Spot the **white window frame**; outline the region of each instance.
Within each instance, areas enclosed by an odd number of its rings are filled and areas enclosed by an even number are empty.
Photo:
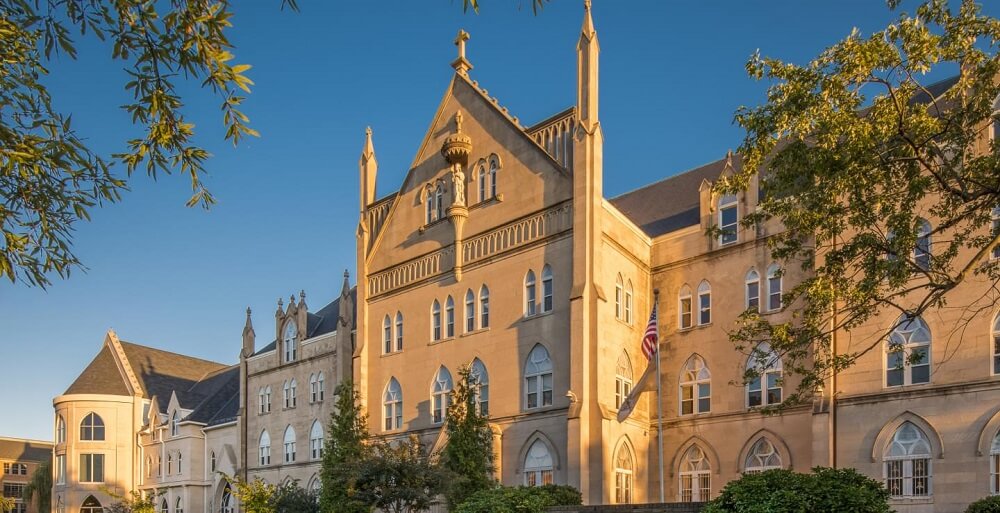
[[[615,292],[615,318],[621,320],[624,318],[624,282],[621,274],[620,273],[616,275]]]
[[[383,431],[394,431],[402,428],[402,414],[403,396],[401,387],[395,377],[391,377],[383,394]]]
[[[1000,311],[995,316],[992,326],[990,343],[991,343],[992,350],[991,375],[1000,375]]]
[[[737,196],[733,194],[728,194],[720,197],[719,202],[719,216],[718,218],[720,231],[718,240],[721,247],[738,242],[738,237],[739,231],[738,227],[739,221]],[[730,223],[726,224],[724,220],[725,213],[732,211],[734,220]]]
[[[711,499],[711,463],[706,452],[699,445],[692,445],[685,452],[682,457],[678,474],[679,480],[678,485],[678,502],[704,502]],[[701,459],[692,459],[699,454]]]
[[[682,330],[689,329],[693,327],[694,316],[692,295],[689,286],[685,284],[681,289],[678,295],[678,328]]]
[[[1000,431],[994,437],[992,441],[989,455],[990,461],[990,495],[996,495],[1000,494]]]
[[[625,286],[624,322],[629,325],[632,325],[634,317],[633,318],[634,304],[633,288],[631,280],[627,280]]]
[[[763,472],[767,470],[783,468],[783,459],[775,444],[766,437],[761,437],[752,445],[744,462],[744,473],[750,474]],[[770,452],[767,452],[768,448]]]
[[[436,299],[432,302],[431,313],[431,337],[432,341],[438,341],[442,339],[443,330],[442,323],[442,315],[440,302]]]
[[[485,284],[481,286],[479,298],[480,304],[480,328],[483,329],[489,328],[489,323],[490,319],[489,312],[489,289]]]
[[[698,326],[705,326],[711,324],[711,286],[707,280],[703,280],[699,285],[698,290],[698,311],[697,322]]]
[[[397,311],[395,318],[395,351],[398,352],[403,350],[404,332],[404,320],[403,316],[400,311]]]
[[[525,276],[524,283],[525,300],[524,315],[527,317],[535,316],[538,312],[537,303],[537,287],[536,278],[533,270],[529,269]]]
[[[767,301],[766,310],[770,312],[781,310],[782,306],[783,282],[783,275],[780,271],[780,267],[776,264],[771,264],[767,269]]]
[[[391,354],[393,351],[393,344],[392,321],[389,315],[386,314],[383,321],[383,348],[384,354]]]
[[[445,304],[445,338],[453,338],[455,335],[455,308],[454,301],[451,295],[448,295]]]
[[[106,482],[105,469],[106,459],[104,453],[88,453],[80,453],[80,472],[79,474],[81,483],[102,483]],[[97,471],[98,467],[100,470],[100,476]]]
[[[318,460],[323,457],[324,431],[322,425],[318,420],[315,419],[310,430],[310,458],[313,460]]]
[[[261,467],[262,466],[270,465],[270,438],[266,428],[259,437],[258,450],[258,461]]]
[[[629,504],[633,502],[634,464],[632,453],[627,444],[623,443],[619,447],[615,459],[614,478],[615,476],[615,494],[614,499],[616,504]]]
[[[760,313],[761,309],[761,282],[759,273],[754,269],[750,269],[745,277],[745,308]],[[756,292],[752,292],[751,287],[752,285]]]
[[[535,439],[525,454],[525,458],[523,464],[524,486],[542,486],[550,484],[554,484],[554,459],[551,448],[544,442],[540,439]]]
[[[896,321],[896,326],[889,335],[883,355],[884,369],[883,383],[885,388],[895,388],[916,385],[922,385],[931,383],[932,363],[932,348],[933,338],[929,327],[920,316],[908,320],[904,315]],[[914,382],[913,367],[927,367],[927,381]],[[926,363],[914,364],[910,363],[911,355],[918,350],[923,351],[926,357]],[[889,373],[900,371],[903,377],[902,383],[895,385],[889,385]],[[925,331],[927,335],[927,341],[913,341],[913,337],[921,330]],[[889,360],[896,354],[901,354],[902,361],[898,363],[894,363]],[[898,364],[902,363],[902,368]]]
[[[762,343],[751,354],[747,362],[747,367],[755,367],[759,376],[746,385],[746,402],[747,408],[765,407],[780,404],[784,399],[782,377],[783,379],[783,366],[782,361],[769,345]],[[755,392],[760,394],[759,404],[752,404],[751,396]],[[771,395],[772,390],[777,390],[778,399],[774,401]]]
[[[634,383],[631,362],[627,354],[624,350],[620,356],[616,368],[615,393],[615,408],[619,409],[632,390]]]
[[[294,429],[291,425],[288,425],[284,433],[283,440],[283,445],[284,463],[294,463],[296,460],[296,450],[297,436]]]
[[[546,348],[540,344],[536,344],[529,354],[524,367],[524,408],[529,410],[553,405],[554,385],[553,365],[550,354]],[[533,405],[531,400],[533,395],[535,400]],[[548,395],[546,401],[546,391]],[[548,387],[545,386],[548,381]]]
[[[470,380],[474,386],[473,394],[475,403],[478,407],[480,416],[488,417],[489,413],[489,376],[488,371],[485,365],[479,358],[475,358],[470,366]]]
[[[477,311],[475,295],[471,288],[469,288],[465,296],[465,315],[464,330],[466,333],[470,333],[476,330],[476,309]]]
[[[552,311],[554,307],[554,290],[553,274],[550,265],[547,264],[543,266],[542,273],[542,296],[540,304],[540,313],[547,313]]]
[[[432,424],[440,424],[444,422],[450,402],[450,397],[454,387],[452,377],[447,368],[442,365],[439,368],[432,383],[431,392],[431,402]]]
[[[883,456],[883,478],[885,487],[889,492],[892,499],[929,498],[933,496],[933,469],[932,446],[927,434],[919,427],[911,422],[905,421],[898,427],[887,444]],[[904,428],[908,425],[912,427],[919,436],[916,441],[899,441],[898,437]],[[917,493],[914,482],[919,479],[926,479],[926,493]],[[920,453],[911,452],[914,446],[922,442],[926,447],[926,452]],[[890,456],[892,448],[897,445],[908,454]],[[917,475],[917,461],[922,461],[922,465],[927,469],[925,475]],[[899,480],[899,489],[901,493],[894,494],[894,486],[890,484],[890,480]],[[898,475],[893,475],[893,467],[897,468]],[[906,448],[903,443],[909,443],[912,447]]]
[[[710,370],[701,355],[692,355],[681,370],[678,394],[678,414],[682,416],[702,414],[711,412],[711,375]],[[685,403],[690,403],[690,411],[685,413]],[[703,400],[708,401],[707,408],[703,407]]]

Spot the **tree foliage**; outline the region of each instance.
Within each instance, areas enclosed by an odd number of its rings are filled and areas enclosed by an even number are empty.
[[[396,513],[407,513],[427,510],[436,501],[436,497],[445,490],[446,472],[432,460],[430,456],[416,437],[412,436],[406,439],[391,442],[382,440],[374,442],[372,455],[361,462],[358,470],[357,487],[357,496],[359,500],[381,511]]]
[[[794,513],[810,511],[865,513],[888,513],[892,511],[888,504],[889,493],[879,482],[865,476],[852,469],[815,468],[811,474],[796,473],[782,468],[753,474],[745,474],[739,479],[728,483],[717,498],[713,500],[703,509],[703,513],[722,513],[729,512],[752,513]]]
[[[53,481],[52,469],[50,461],[45,461],[39,465],[33,473],[29,482],[25,487],[23,491],[23,497],[26,503],[30,503],[37,495],[38,512],[47,512],[51,510],[51,492]]]
[[[443,466],[450,474],[445,494],[449,509],[453,509],[475,492],[495,487],[494,471],[493,434],[486,417],[481,414],[478,403],[478,384],[469,367],[465,366],[459,369],[460,378],[452,397],[452,402],[447,411],[446,431],[448,436],[441,460]]]
[[[852,341],[852,352],[831,352],[831,334],[855,328],[879,315],[905,319],[948,304],[949,293],[970,280],[982,285],[983,296],[971,304],[949,305],[976,311],[996,300],[998,263],[990,258],[1000,239],[1000,229],[992,224],[991,213],[1000,203],[1000,146],[990,141],[998,93],[1000,21],[983,15],[974,0],[964,0],[953,10],[946,0],[924,0],[912,14],[901,13],[895,23],[866,37],[856,30],[803,66],[754,55],[746,66],[751,77],[770,82],[765,105],[739,109],[735,119],[747,132],[740,149],[743,170],[718,182],[715,193],[744,192],[757,176],[761,187],[759,206],[740,221],[747,230],[772,220],[784,228],[767,239],[771,253],[790,269],[800,265],[806,277],[783,295],[784,308],[794,313],[787,322],[748,311],[731,336],[744,351],[765,340],[783,359],[785,370],[803,377],[797,393],[787,397],[792,404],[813,394],[830,373],[850,366],[863,353],[881,346],[882,340]],[[959,80],[945,91],[929,87],[924,77],[932,71],[962,68]],[[924,220],[930,220],[930,233],[921,232]]]
[[[323,511],[332,511],[346,513],[358,513],[370,511],[370,507],[358,497],[358,481],[361,463],[371,457],[371,450],[367,428],[367,417],[361,412],[359,395],[350,380],[344,380],[335,390],[336,402],[335,409],[331,416],[321,469],[322,485],[320,495],[320,504]]]
[[[251,481],[246,481],[239,477],[222,473],[223,477],[231,486],[232,494],[239,502],[241,511],[248,513],[275,513],[276,509],[276,500],[278,496],[278,486],[267,483],[258,477]]]
[[[274,505],[274,510],[281,513],[319,513],[319,498],[314,491],[305,489],[300,486],[297,480],[284,483],[275,490]]]
[[[582,496],[580,492],[571,486],[561,485],[546,485],[538,487],[519,486],[515,487],[497,487],[476,492],[452,511],[459,513],[542,513],[552,506],[572,506],[582,504]]]
[[[81,265],[70,247],[75,223],[89,219],[92,208],[119,200],[134,172],[144,172],[152,177],[178,172],[188,177],[193,193],[187,204],[208,207],[215,201],[202,182],[208,153],[196,143],[194,126],[186,116],[180,91],[189,81],[200,85],[219,100],[226,139],[237,145],[247,135],[256,135],[241,107],[252,82],[246,75],[250,65],[233,63],[232,45],[228,39],[232,15],[230,3],[222,0],[177,0],[172,2],[77,0],[0,0],[0,259],[0,277],[46,287],[52,273],[64,278]],[[106,43],[112,60],[121,62],[128,76],[124,89],[129,99],[123,107],[138,130],[118,153],[103,156],[87,145],[86,138],[74,129],[71,116],[57,109],[46,83],[50,79],[47,66],[57,55],[76,59],[76,38],[95,38]],[[283,0],[281,5],[296,8],[296,0]]]
[[[5,497],[0,497],[0,513],[7,513],[13,510],[14,506],[14,499]]]
[[[1000,513],[1000,496],[989,496],[971,503],[965,511],[965,513]]]
[[[155,513],[157,510],[156,500],[163,493],[149,493],[145,494],[138,491],[129,491],[127,495],[121,495],[106,487],[101,490],[110,496],[115,500],[105,509],[110,513]]]

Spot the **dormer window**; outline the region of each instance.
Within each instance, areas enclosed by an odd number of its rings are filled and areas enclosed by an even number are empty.
[[[728,194],[721,197],[719,201],[719,226],[720,230],[719,241],[720,245],[725,245],[733,243],[737,241],[738,218],[737,203],[737,199],[736,195]]]
[[[174,410],[171,420],[170,426],[171,432],[171,436],[179,436],[179,426],[180,416],[178,412]]]
[[[294,320],[290,320],[286,322],[284,330],[283,342],[284,352],[284,360],[286,363],[295,361],[297,357],[297,327]]]

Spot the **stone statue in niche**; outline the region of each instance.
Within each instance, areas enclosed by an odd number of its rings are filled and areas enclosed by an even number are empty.
[[[453,203],[456,205],[465,206],[465,175],[462,169],[462,165],[456,162],[453,166],[452,176],[453,180]]]

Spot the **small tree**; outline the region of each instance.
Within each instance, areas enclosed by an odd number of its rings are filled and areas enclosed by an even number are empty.
[[[453,395],[453,401],[447,412],[447,443],[442,454],[442,466],[451,473],[445,493],[449,509],[453,510],[475,492],[495,488],[494,471],[494,456],[492,448],[492,432],[485,417],[481,413],[477,403],[478,389],[478,377],[472,375],[469,367],[465,366],[459,370],[460,379]]]
[[[267,483],[258,478],[248,482],[236,476],[232,476],[222,473],[223,477],[232,487],[232,495],[240,501],[241,509],[244,513],[273,513],[277,510],[276,505],[276,500],[278,496],[278,487]]]
[[[582,495],[578,490],[570,486],[562,485],[547,485],[538,487],[519,486],[515,487],[497,487],[476,492],[455,509],[455,513],[543,513],[549,508],[555,506],[573,506],[582,504]]]
[[[115,499],[106,509],[109,513],[155,513],[156,509],[155,500],[163,493],[150,493],[144,494],[137,491],[129,491],[127,495],[120,495],[105,487],[102,491]]]
[[[888,504],[889,493],[881,483],[859,473],[853,469],[834,469],[816,467],[811,474],[796,473],[788,470],[778,469],[752,474],[746,474],[725,486],[720,495],[703,509],[703,513],[786,513],[812,511],[822,511],[830,513],[888,513],[892,511]]]
[[[966,513],[1000,513],[1000,496],[990,496],[976,501],[969,505],[965,512]]]
[[[281,513],[319,513],[318,497],[316,493],[310,490],[306,490],[298,485],[298,481],[287,482],[276,489],[274,502],[275,510]]]
[[[439,466],[433,463],[416,436],[393,443],[385,441],[375,442],[372,456],[362,461],[359,470],[357,497],[367,504],[382,511],[394,513],[408,513],[427,510],[434,503],[435,497],[444,491],[445,474]]]
[[[51,510],[51,492],[53,480],[51,467],[51,463],[47,461],[39,465],[33,474],[30,481],[23,490],[23,495],[25,502],[30,503],[33,498],[37,496],[38,511],[43,512],[47,512]]]
[[[320,505],[322,510],[346,513],[366,513],[371,509],[367,504],[357,499],[357,484],[360,463],[370,456],[370,448],[368,443],[367,418],[361,411],[359,395],[349,379],[336,387],[335,394],[337,398],[334,412],[331,417],[321,470],[322,487],[320,494]]]

